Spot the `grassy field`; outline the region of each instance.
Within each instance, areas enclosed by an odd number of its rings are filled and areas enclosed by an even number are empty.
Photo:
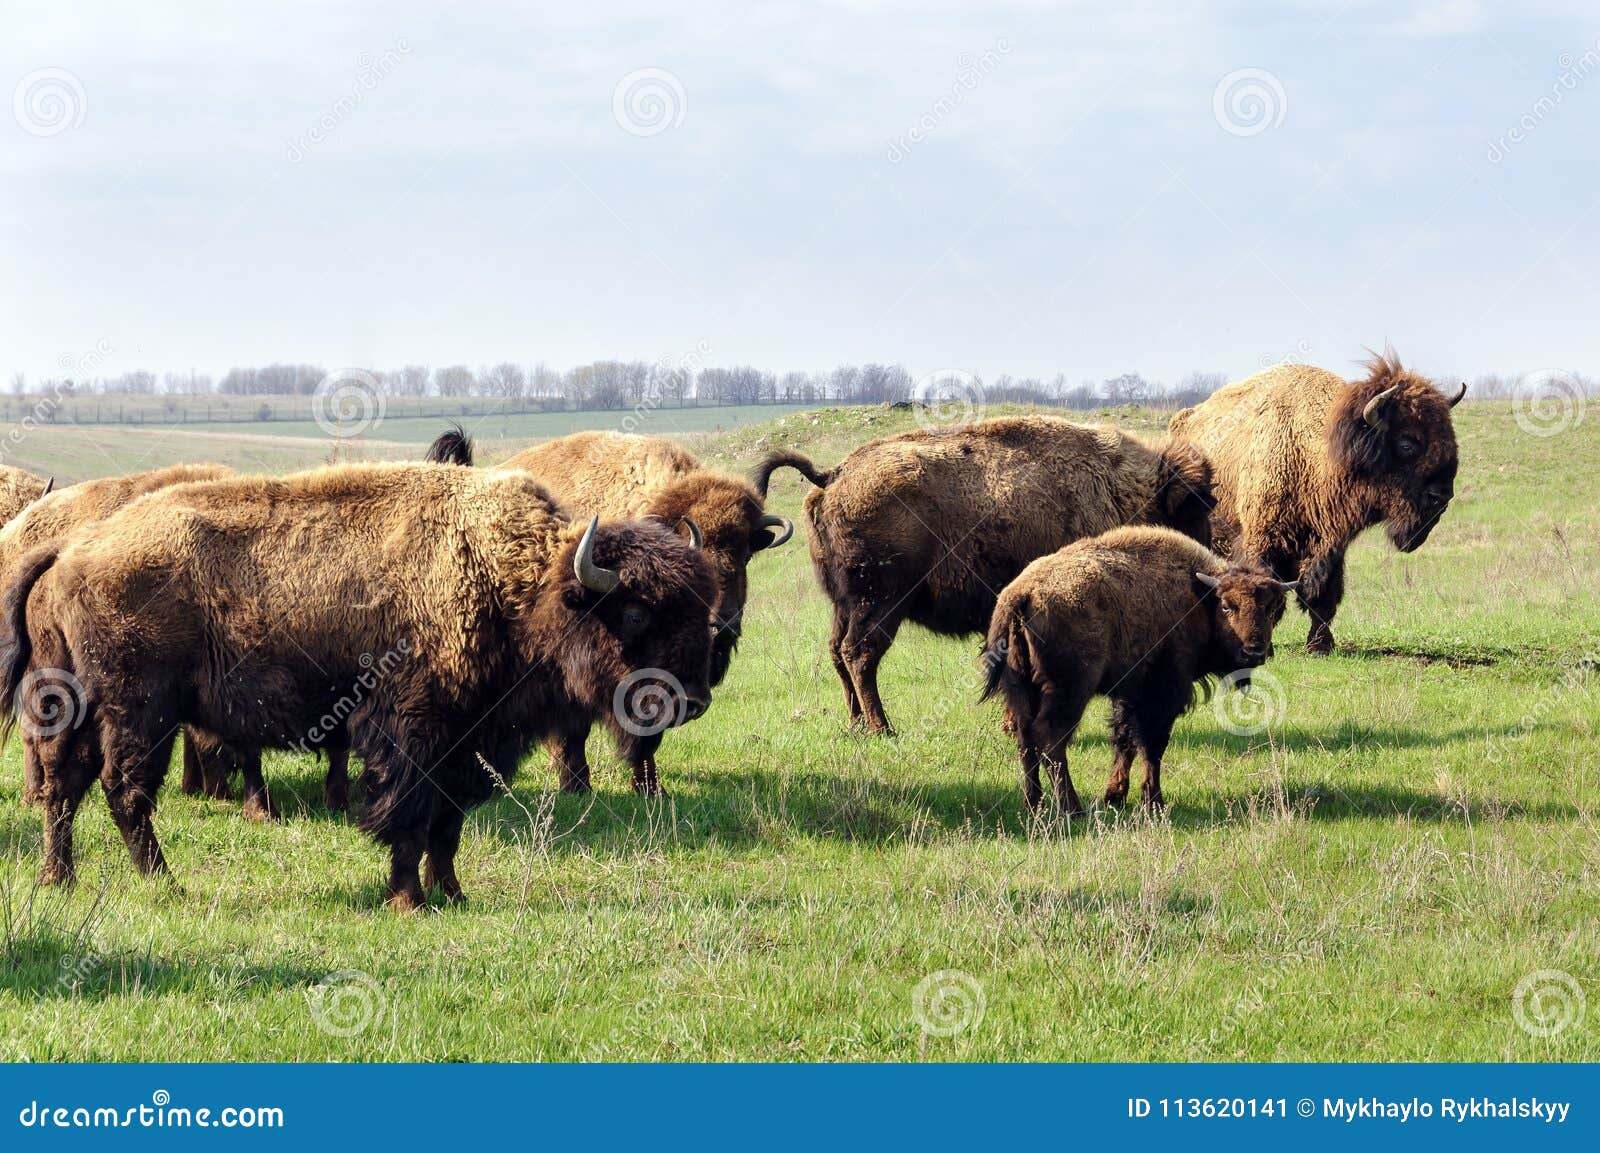
[[[598,736],[594,797],[561,797],[538,754],[506,797],[471,816],[459,863],[469,902],[400,918],[382,908],[383,856],[351,826],[321,809],[318,766],[288,755],[269,759],[268,778],[289,819],[272,827],[244,823],[235,804],[164,793],[157,819],[174,879],[137,878],[101,802],[91,795],[78,822],[81,881],[75,891],[36,890],[40,821],[19,807],[20,751],[14,740],[0,766],[0,1056],[27,1060],[996,1059],[1600,1060],[1600,1005],[1557,1030],[1522,1027],[1513,1000],[1520,982],[1546,993],[1600,989],[1600,864],[1596,654],[1600,630],[1600,421],[1542,439],[1521,431],[1504,405],[1469,404],[1456,411],[1464,461],[1457,503],[1421,552],[1401,557],[1374,533],[1354,547],[1335,657],[1304,657],[1305,616],[1287,615],[1261,706],[1223,696],[1182,720],[1166,759],[1164,816],[1097,810],[1070,825],[1024,816],[1015,757],[995,705],[976,705],[975,647],[907,629],[883,666],[884,699],[901,735],[871,740],[845,731],[841,694],[825,653],[827,614],[800,540],[754,562],[745,641],[710,713],[665,741],[660,762],[670,801],[637,800]],[[910,414],[879,409],[798,414],[689,441],[721,467],[744,467],[768,445],[795,444],[829,464],[857,442],[910,425]],[[1109,759],[1103,701],[1086,718],[1073,771],[1085,798],[1102,788]],[[1268,726],[1252,737],[1231,734],[1214,711],[1257,708]],[[787,471],[774,484],[773,508],[797,518],[805,484]],[[1522,1020],[1560,1022],[1557,995],[1524,999]],[[253,442],[235,460],[282,468],[294,463]],[[1165,414],[1114,413],[1133,429],[1157,430]],[[40,463],[57,441],[27,441]]]

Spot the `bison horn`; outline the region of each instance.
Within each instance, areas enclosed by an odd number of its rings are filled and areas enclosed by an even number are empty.
[[[1382,417],[1381,412],[1384,407],[1400,390],[1401,385],[1394,385],[1374,396],[1366,405],[1363,411],[1362,416],[1365,423],[1375,429],[1382,431],[1388,427],[1388,421]]]
[[[689,540],[692,548],[701,549],[703,542],[703,538],[701,530],[694,520],[687,516],[682,516],[677,524],[688,527],[689,533]]]
[[[1219,579],[1207,573],[1197,571],[1194,575],[1200,582],[1208,588],[1214,590],[1219,587],[1220,583]]]
[[[608,594],[616,588],[620,581],[619,574],[614,570],[601,567],[595,563],[593,553],[598,521],[598,516],[592,518],[578,544],[573,561],[574,572],[579,582],[587,589],[602,594]]]
[[[1293,592],[1298,590],[1301,582],[1298,579],[1293,581],[1282,581],[1278,582],[1281,589],[1286,592]]]
[[[53,489],[54,479],[52,475],[48,480],[40,496],[48,495]]]
[[[1458,393],[1448,401],[1450,407],[1455,407],[1465,397],[1467,390],[1467,384],[1463,382]]]
[[[774,538],[771,543],[762,547],[769,549],[779,547],[788,541],[792,536],[794,529],[792,522],[781,516],[770,514],[764,514],[757,523],[759,528],[781,529],[781,533]]]

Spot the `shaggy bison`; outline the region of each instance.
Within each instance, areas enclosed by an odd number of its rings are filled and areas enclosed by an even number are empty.
[[[1321,368],[1281,365],[1221,389],[1203,403],[1174,415],[1169,428],[1174,442],[1193,446],[1211,462],[1218,497],[1212,535],[1219,552],[1267,566],[1281,577],[1299,579],[1299,602],[1312,619],[1306,648],[1321,655],[1334,649],[1332,622],[1344,592],[1345,548],[1364,529],[1383,522],[1393,546],[1408,553],[1423,543],[1452,500],[1459,458],[1450,410],[1465,395],[1466,385],[1448,399],[1428,379],[1404,369],[1392,351],[1369,360],[1367,378],[1349,382]]]
[[[24,470],[10,466],[0,465],[0,524],[10,521],[30,504],[51,492],[54,484],[53,478],[40,478]]]
[[[581,432],[533,446],[507,459],[498,467],[530,471],[564,505],[581,514],[605,518],[656,517],[675,527],[681,525],[704,550],[718,577],[715,599],[707,603],[713,640],[710,685],[717,686],[725,675],[740,637],[748,587],[747,566],[755,554],[784,544],[794,530],[788,519],[765,512],[763,498],[746,480],[704,467],[697,458],[665,438],[610,432]],[[590,787],[585,745],[590,726],[588,718],[574,717],[571,725],[551,741],[562,790],[582,792]],[[432,461],[471,465],[471,443],[458,427],[435,441],[427,457]],[[641,791],[659,791],[657,781],[635,781]]]
[[[176,486],[134,502],[86,535],[28,553],[0,600],[0,621],[9,632],[0,662],[8,697],[29,679],[55,678],[76,693],[71,721],[29,732],[44,775],[45,882],[71,878],[73,815],[96,773],[135,863],[148,873],[166,869],[151,819],[176,724],[198,724],[238,748],[303,747],[331,722],[343,725],[366,765],[367,802],[359,823],[391,851],[390,903],[403,911],[424,902],[418,863],[448,898],[461,895],[453,864],[465,812],[514,775],[521,752],[572,716],[610,713],[622,690],[643,674],[675,679],[683,688],[688,720],[707,708],[710,641],[703,606],[715,593],[712,568],[689,543],[654,521],[575,525],[527,474],[394,464],[341,466],[283,478],[246,478]],[[653,759],[659,732],[633,746],[639,758]]]
[[[1105,694],[1113,703],[1111,734],[1114,756],[1105,800],[1118,805],[1127,798],[1130,765],[1137,751],[1144,766],[1143,797],[1147,805],[1161,805],[1161,761],[1176,719],[1191,705],[1196,681],[1258,666],[1272,653],[1271,634],[1285,607],[1285,592],[1294,588],[1256,566],[1229,564],[1192,539],[1167,529],[1128,526],[1073,544],[1031,563],[1000,595],[988,633],[985,658],[989,670],[983,698],[1002,690],[1021,754],[1025,796],[1030,808],[1041,803],[1040,766],[1048,768],[1061,810],[1072,815],[1084,810],[1069,776],[1066,749],[1092,696]]]
[[[0,529],[0,588],[5,584],[18,560],[27,552],[42,545],[59,543],[81,526],[101,521],[139,496],[176,484],[217,479],[232,475],[232,470],[220,465],[181,465],[122,476],[86,481],[35,500]],[[226,773],[213,772],[208,776],[202,772],[201,748],[222,753],[214,738],[191,730],[185,733],[183,787],[186,792],[210,791],[213,795],[226,792]],[[264,785],[257,760],[253,775],[245,763],[246,815],[259,816],[267,811]],[[41,782],[31,746],[25,745],[23,806],[32,806],[38,799]]]
[[[877,733],[890,731],[877,686],[877,668],[903,621],[913,621],[941,634],[968,635],[985,629],[999,592],[1030,561],[1072,541],[1126,524],[1164,524],[1206,541],[1211,507],[1209,471],[1202,457],[1151,447],[1117,429],[1078,425],[1053,416],[996,418],[945,431],[921,430],[872,441],[851,453],[839,466],[822,472],[798,452],[771,452],[753,473],[754,484],[763,497],[773,470],[792,466],[818,487],[805,498],[811,553],[822,588],[833,604],[832,660],[844,689],[850,719]]]

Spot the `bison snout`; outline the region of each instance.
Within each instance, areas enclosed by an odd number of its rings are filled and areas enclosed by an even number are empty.
[[[684,710],[684,723],[697,719],[709,709],[711,702],[709,691],[704,693],[693,693],[686,695]]]
[[[1242,655],[1255,664],[1261,663],[1272,654],[1270,643],[1265,645],[1255,643],[1242,646]]]
[[[1430,486],[1424,490],[1423,497],[1424,510],[1430,513],[1441,512],[1453,497],[1453,489],[1444,487]]]

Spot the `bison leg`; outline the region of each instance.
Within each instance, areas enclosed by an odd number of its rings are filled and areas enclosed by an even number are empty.
[[[1110,732],[1114,755],[1104,799],[1106,803],[1119,806],[1125,803],[1129,788],[1129,774],[1137,747],[1136,724],[1131,706],[1125,699],[1114,699],[1113,703]]]
[[[1344,574],[1345,556],[1342,548],[1313,556],[1302,568],[1299,575],[1302,583],[1298,593],[1299,602],[1311,618],[1311,626],[1307,641],[1307,652],[1315,655],[1328,655],[1336,647],[1332,631],[1332,622],[1344,592]]]
[[[1039,711],[1032,724],[1032,739],[1050,773],[1060,809],[1066,815],[1078,815],[1086,811],[1071,781],[1066,750],[1093,693],[1074,689],[1061,690],[1052,685],[1042,689]]]
[[[454,861],[458,848],[465,814],[453,804],[445,803],[435,815],[428,832],[424,888],[430,890],[437,887],[448,900],[459,900],[463,898],[463,891],[455,872]]]
[[[1170,740],[1172,728],[1188,703],[1192,687],[1187,683],[1175,682],[1169,685],[1147,684],[1145,693],[1134,708],[1134,731],[1144,770],[1142,789],[1144,805],[1153,809],[1164,804],[1161,786],[1161,762]]]
[[[833,608],[832,629],[829,642],[830,657],[843,688],[849,721],[852,726],[859,723],[862,716],[861,702],[856,692],[849,667],[844,655],[844,642],[848,625],[848,620],[845,610],[836,603]]]
[[[41,777],[41,796],[44,813],[43,829],[44,841],[40,884],[71,883],[75,878],[73,851],[73,829],[76,812],[100,769],[99,749],[91,730],[75,733],[70,730],[57,737],[38,739],[25,736],[25,748],[35,751]]]
[[[348,748],[330,745],[325,749],[328,759],[328,765],[323,784],[323,794],[325,807],[332,811],[343,812],[348,810],[349,803]]]
[[[108,806],[137,868],[149,875],[169,872],[152,823],[156,795],[166,773],[176,729],[150,742],[133,731],[119,726],[109,730],[105,737],[104,758],[101,780]]]
[[[591,791],[591,776],[586,754],[586,744],[591,725],[587,718],[575,718],[550,737],[547,743],[561,792],[573,794],[585,794]]]
[[[20,805],[25,808],[32,807],[40,801],[43,788],[43,779],[37,755],[32,742],[25,740],[23,750],[23,766],[24,784]]]
[[[247,820],[262,822],[277,820],[279,813],[271,800],[262,772],[262,758],[259,748],[233,750],[228,748],[225,753],[239,765],[244,785],[243,814]]]
[[[640,795],[662,798],[666,795],[660,784],[655,756],[661,742],[662,734],[619,737],[618,752],[632,766],[632,783],[634,792]]]
[[[184,728],[182,791],[190,795],[203,795],[225,801],[230,795],[230,779],[237,766],[235,758],[218,737],[206,731],[192,727]]]
[[[419,877],[419,863],[423,854],[423,837],[410,830],[394,838],[391,844],[391,869],[388,887],[388,906],[398,912],[411,912],[422,907],[426,899]]]
[[[852,610],[843,645],[843,652],[862,711],[862,716],[868,731],[875,734],[892,735],[893,731],[884,710],[877,684],[877,669],[894,639],[903,616],[896,606],[889,609],[857,608]]]

